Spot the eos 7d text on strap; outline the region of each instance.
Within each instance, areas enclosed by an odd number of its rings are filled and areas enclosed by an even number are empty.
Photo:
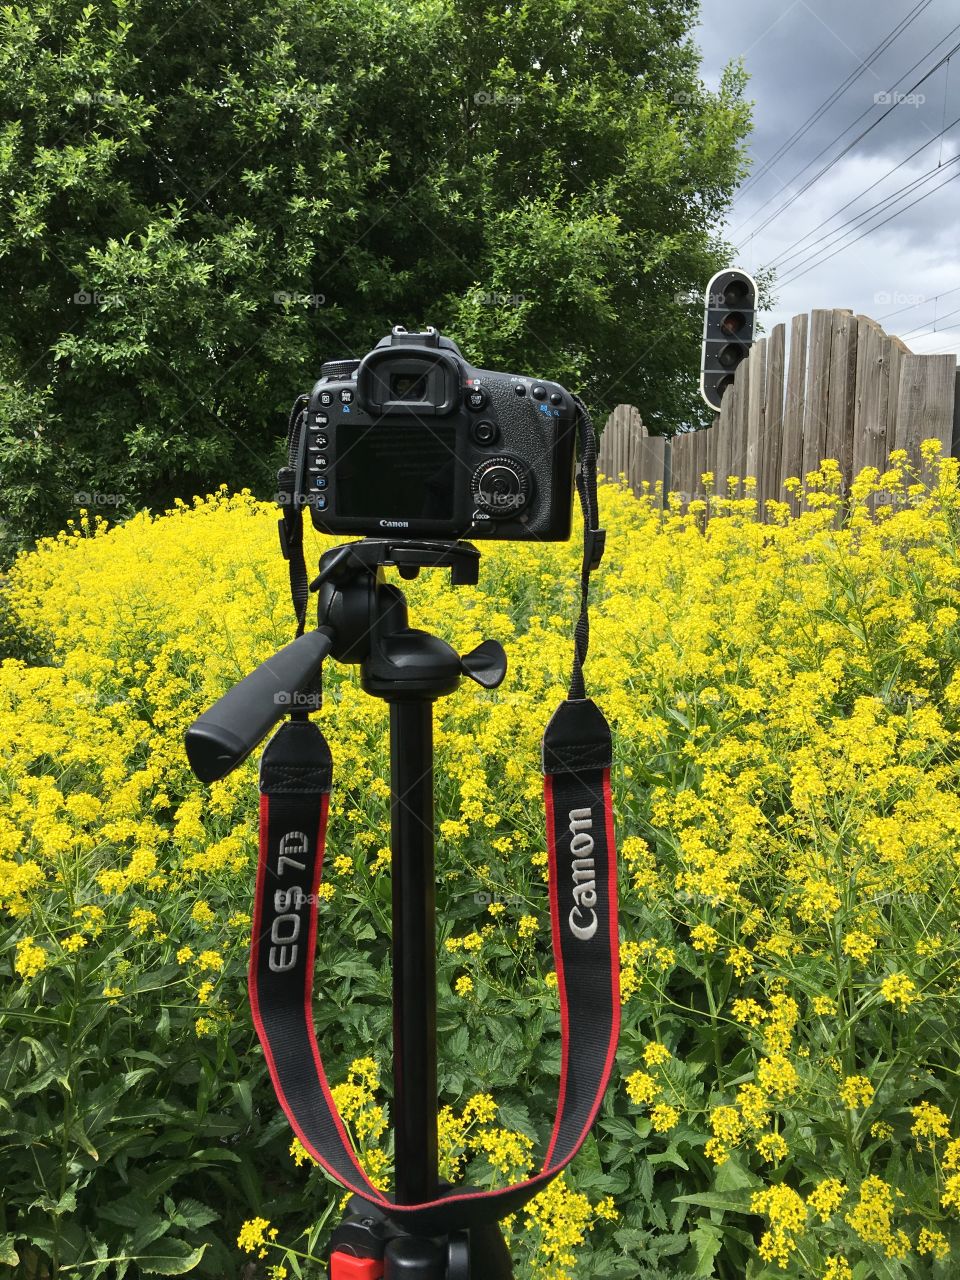
[[[513,1268],[497,1221],[523,1206],[575,1156],[596,1118],[613,1064],[619,1028],[616,862],[610,784],[611,734],[601,711],[586,695],[583,670],[589,642],[588,588],[605,546],[598,520],[595,433],[583,403],[553,383],[472,369],[454,345],[431,330],[412,335],[396,330],[362,361],[328,364],[313,392],[295,404],[288,437],[289,465],[280,473],[281,541],[289,566],[298,637],[233,688],[187,731],[189,763],[203,781],[214,781],[242,762],[282,716],[289,715],[263,753],[260,772],[260,843],[249,972],[252,1013],[278,1100],[307,1151],[354,1196],[330,1243],[331,1280],[510,1280]],[[507,671],[500,644],[486,640],[462,658],[442,639],[408,626],[405,597],[384,575],[387,565],[409,580],[426,567],[449,567],[452,586],[478,582],[479,551],[461,537],[558,540],[569,536],[576,437],[581,448],[575,483],[584,517],[584,548],[570,690],[545,729],[542,746],[552,940],[561,1012],[561,1069],[557,1114],[540,1171],[522,1183],[492,1191],[441,1184],[438,1178],[432,704],[469,677],[488,690],[499,686]],[[393,935],[395,1194],[388,1197],[369,1182],[335,1106],[314,1031],[313,968],[332,769],[331,749],[310,714],[320,708],[320,670],[326,657],[360,666],[362,687],[390,706]],[[303,506],[319,530],[368,534],[402,525],[404,537],[369,536],[324,552],[316,580],[318,626],[305,632],[308,591],[303,545]],[[389,485],[376,470],[391,467]]]

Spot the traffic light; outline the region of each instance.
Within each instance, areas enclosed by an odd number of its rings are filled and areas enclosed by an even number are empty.
[[[707,287],[701,369],[701,393],[708,406],[719,412],[723,395],[733,382],[736,368],[747,355],[754,336],[757,293],[756,283],[750,275],[737,269],[727,269],[714,274]]]

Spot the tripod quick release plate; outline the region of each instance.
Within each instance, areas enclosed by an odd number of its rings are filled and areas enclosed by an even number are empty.
[[[380,566],[397,566],[402,579],[415,579],[422,567],[449,567],[451,572],[451,586],[476,585],[479,580],[479,550],[469,542],[446,542],[417,540],[363,539],[336,548],[322,557],[319,576],[311,584],[311,590],[316,590],[325,582],[339,584],[364,571],[375,573]]]

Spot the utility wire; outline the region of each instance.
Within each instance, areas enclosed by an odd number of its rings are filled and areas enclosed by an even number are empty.
[[[788,275],[804,263],[837,244],[872,218],[884,212],[897,202],[934,178],[942,175],[947,168],[960,162],[960,153],[940,167],[930,169],[865,210],[856,215],[838,228],[818,244],[791,256],[801,258],[797,263],[783,268]]]
[[[960,291],[960,286],[956,287],[934,296],[932,299],[926,298],[918,302],[912,303],[906,306],[877,317],[878,322],[912,309],[931,303],[935,303],[939,300],[954,293]]]
[[[895,97],[892,105],[850,142],[832,159],[818,170],[797,192],[792,195],[761,224],[750,232],[750,236],[756,235],[777,218],[855,146],[890,115],[903,100],[908,97],[960,49],[959,41],[929,69],[904,95],[893,89],[889,91]],[[832,140],[787,183],[762,204],[737,228],[731,229],[731,235],[736,235],[776,199],[786,189],[839,141],[851,129],[855,127],[873,108],[869,107]],[[912,73],[930,54],[929,50],[900,79]],[[960,22],[937,43],[941,44],[960,30]]]
[[[835,249],[825,257],[813,262],[797,271],[787,279],[779,282],[781,287],[794,282],[814,269],[828,261],[866,236],[877,230],[947,185],[960,174],[952,174],[946,181],[926,192],[873,226],[866,229],[852,241]]]
[[[792,257],[800,256],[806,250],[798,250],[798,247],[875,188],[902,168],[921,152],[937,141],[937,136],[925,142],[874,182],[802,236],[776,257],[766,264],[767,268],[781,266]],[[942,140],[944,134],[960,124],[959,116],[945,127],[938,136]],[[927,173],[936,173],[941,166],[940,162]],[[849,225],[861,215],[855,215],[845,225]],[[831,235],[842,228],[835,228]]]
[[[921,325],[901,336],[905,340],[912,337],[938,332],[938,327],[942,321],[956,315],[960,315],[960,308],[934,319],[932,329],[925,325]]]
[[[911,12],[872,50],[855,70],[834,90],[793,134],[748,179],[736,195],[738,199],[761,180],[765,175],[809,130],[846,91],[930,4],[933,0],[921,0]]]

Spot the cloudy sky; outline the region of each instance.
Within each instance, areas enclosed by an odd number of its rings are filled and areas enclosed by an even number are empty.
[[[820,307],[846,307],[875,318],[916,352],[960,351],[960,7],[955,0],[760,0],[732,5],[726,0],[703,0],[698,40],[703,54],[703,79],[714,87],[726,62],[741,56],[750,75],[749,97],[754,99],[753,170],[733,205],[726,237],[739,248],[737,263],[749,271],[773,264],[778,268],[775,309],[763,317],[765,328],[796,313]]]

